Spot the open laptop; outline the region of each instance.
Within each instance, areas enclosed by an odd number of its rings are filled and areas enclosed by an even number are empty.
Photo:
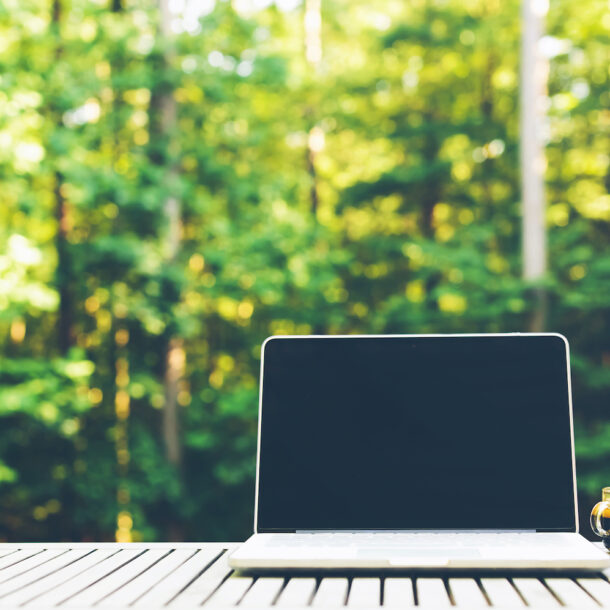
[[[610,565],[609,556],[578,534],[568,342],[559,334],[516,334],[472,335],[320,336],[271,337],[262,346],[258,452],[254,534],[230,556],[230,566],[242,569],[299,568],[471,569],[475,568],[602,569]]]

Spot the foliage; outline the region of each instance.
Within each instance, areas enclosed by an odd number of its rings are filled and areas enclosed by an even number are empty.
[[[161,36],[159,8],[153,2],[6,1],[0,9],[0,320],[4,355],[0,370],[0,539],[239,539],[251,532],[260,344],[269,334],[340,333],[495,332],[527,330],[537,302],[521,278],[518,148],[519,2],[424,0],[407,3],[330,0],[322,6],[323,59],[318,68],[303,57],[303,6],[209,3],[209,13],[193,17],[191,1],[173,17],[174,35]],[[566,333],[572,346],[579,481],[586,507],[609,480],[610,428],[605,420],[610,384],[610,226],[607,39],[610,23],[602,0],[552,3],[542,44],[549,61],[547,181],[550,269],[545,281],[548,329]],[[180,459],[169,459],[165,420],[169,398],[178,403]],[[167,202],[174,197],[180,208],[179,248],[173,256]],[[171,357],[180,375],[173,386],[166,375]]]

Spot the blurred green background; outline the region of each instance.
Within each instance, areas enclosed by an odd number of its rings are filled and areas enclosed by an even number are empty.
[[[542,320],[544,329],[565,333],[571,343],[579,489],[584,520],[602,485],[610,483],[610,107],[608,60],[609,11],[606,0],[552,1],[540,47],[549,67],[545,122],[548,272],[537,286],[542,302],[522,278],[519,158],[519,86],[520,4],[514,0],[323,0],[321,11],[309,0],[309,11],[297,0],[172,1],[167,4],[145,0],[1,0],[0,13],[0,540],[240,540],[252,531],[260,343],[270,334],[479,332],[528,331]]]

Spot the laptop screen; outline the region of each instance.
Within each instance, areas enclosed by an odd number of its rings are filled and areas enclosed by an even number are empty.
[[[336,337],[273,337],[264,344],[257,510],[257,532],[313,530],[509,529],[575,531],[575,508],[567,353],[567,343],[558,335],[527,335]]]

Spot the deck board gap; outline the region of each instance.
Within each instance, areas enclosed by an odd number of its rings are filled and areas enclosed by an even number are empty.
[[[474,579],[486,602],[489,607],[492,607],[493,605],[490,598],[481,581],[480,577],[479,577],[474,578]]]
[[[179,564],[166,573],[165,575],[156,582],[152,584],[149,588],[144,591],[129,603],[128,606],[134,606],[140,599],[146,595],[156,586],[161,582],[165,580],[170,576],[177,570],[185,563],[198,553],[200,549],[195,549],[193,553],[187,557]],[[172,549],[173,552],[176,549]]]
[[[119,549],[108,555],[104,555],[99,549],[93,549],[93,553],[98,553],[99,557],[101,552],[101,558],[90,565],[88,565],[79,571],[53,584],[49,583],[51,586],[36,593],[34,595],[23,600],[19,605],[24,606],[62,586],[66,584],[85,573],[90,569],[93,569],[101,563],[107,560],[109,560],[120,552]],[[31,594],[30,590],[27,594]]]
[[[524,606],[529,607],[529,603],[528,602],[522,593],[516,585],[511,577],[509,577],[506,579],[519,597],[523,603]]]
[[[221,549],[219,553],[213,557],[211,559],[206,565],[173,596],[163,605],[167,606],[177,598],[185,591],[210,568],[213,564],[217,562],[221,556],[225,553],[225,549]],[[202,549],[197,549],[198,554]]]
[[[55,553],[51,552],[51,556],[43,561],[34,565],[28,567],[23,571],[12,574],[7,578],[0,580],[0,585],[5,583],[17,577],[25,574],[44,565],[49,562],[71,551],[71,549],[67,549],[59,553]],[[35,557],[36,555],[32,556]]]
[[[450,585],[449,579],[448,577],[444,577],[443,576],[442,581],[446,590],[451,606],[457,606],[457,604]]]
[[[547,590],[556,600],[560,605],[560,606],[564,607],[567,605],[551,587],[549,586],[544,578],[540,578],[538,579]]]
[[[33,553],[15,561],[4,566],[0,567],[0,572],[3,570],[7,569],[14,566],[35,556],[45,552],[47,549],[45,548]],[[22,549],[18,549],[16,552],[20,551]],[[10,556],[10,553],[8,556],[4,556],[6,557]]]
[[[73,559],[67,563],[59,566],[54,569],[31,580],[13,589],[0,594],[0,598],[6,597],[24,589],[40,581],[50,577],[81,560],[94,553],[96,549],[91,549],[90,551]],[[53,559],[58,559],[65,553],[63,553]],[[38,565],[41,566],[45,564],[43,563]]]
[[[290,577],[285,577],[282,585],[272,600],[270,605],[273,606],[276,604],[282,593],[286,587],[288,582],[289,582]]]
[[[410,576],[411,580],[413,595],[413,603],[416,607],[420,605],[419,602],[418,592],[417,588],[416,581],[417,580],[415,574],[411,574]]]
[[[170,549],[167,553],[160,557],[149,565],[145,567],[131,578],[121,584],[111,591],[107,593],[93,603],[92,607],[96,606],[104,600],[138,578],[147,571],[154,566],[164,559],[174,551],[174,549]]]
[[[220,588],[229,578],[235,574],[234,569],[228,573],[220,580],[218,584],[199,604],[199,606],[203,606]]]
[[[346,604],[349,587],[349,578],[345,576],[328,576],[320,575],[320,581],[310,606],[317,607],[338,607]]]
[[[322,580],[319,576],[316,579],[316,584],[306,604],[307,607],[311,606],[320,586]]]
[[[347,580],[347,591],[345,592],[345,596],[343,600],[342,606],[347,606],[347,603],[349,599],[349,597],[352,591],[352,586],[353,576],[350,576]]]
[[[80,594],[113,574],[146,553],[149,549],[143,549],[142,551],[129,559],[94,581],[86,585],[86,586],[58,602],[56,605],[59,606],[65,603],[75,596]]]
[[[8,552],[1,555],[0,554],[0,559],[3,559],[17,552],[23,550],[19,548],[18,549],[14,549],[9,551]]]
[[[239,606],[245,597],[252,588],[257,580],[259,579],[257,578],[253,578],[251,583],[240,597],[239,600],[236,601],[235,606]]]
[[[583,591],[595,602],[598,606],[603,607],[603,604],[587,589],[579,582],[579,580],[575,578],[571,578],[572,581]]]

